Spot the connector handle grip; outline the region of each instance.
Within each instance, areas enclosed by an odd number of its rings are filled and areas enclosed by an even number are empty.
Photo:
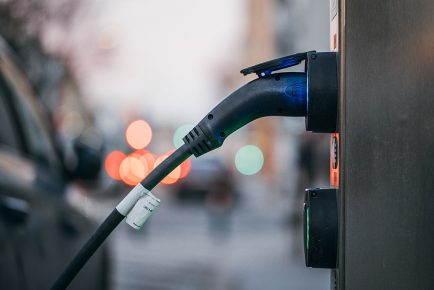
[[[191,132],[184,137],[183,141],[191,147],[191,153],[197,157],[221,146],[226,138],[235,131],[252,121],[259,118],[267,116],[281,116],[302,117],[306,115],[307,105],[307,78],[306,73],[287,72],[289,73],[278,73],[256,79],[250,82],[231,94],[206,115]]]

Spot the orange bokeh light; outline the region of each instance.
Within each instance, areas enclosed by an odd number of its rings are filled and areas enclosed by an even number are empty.
[[[173,184],[177,182],[180,178],[181,174],[181,166],[178,166],[169,174],[161,181],[161,183],[166,184]],[[170,154],[171,153],[167,153],[157,158],[154,165],[154,169],[156,167],[167,158]]]
[[[131,185],[136,185],[143,180],[148,173],[148,168],[147,163],[142,162],[139,158],[135,157],[133,153],[124,159],[120,165],[119,174],[121,178],[126,184]]]
[[[148,169],[148,171],[145,176],[150,172],[150,170],[154,168],[154,165],[156,157],[150,152],[146,150],[142,149],[141,150],[137,150],[129,155],[137,158],[142,162],[145,164]]]
[[[112,178],[117,180],[121,180],[121,178],[119,172],[120,165],[125,158],[126,156],[123,152],[119,151],[111,151],[107,156],[105,160],[105,169],[108,175]]]
[[[180,179],[185,178],[189,173],[191,169],[191,161],[192,160],[188,159],[186,160],[180,165],[181,167],[181,172]]]
[[[133,148],[136,149],[142,149],[146,147],[151,141],[152,137],[152,130],[149,124],[143,120],[136,120],[129,124],[129,125],[126,130],[126,135],[125,133],[127,143]]]

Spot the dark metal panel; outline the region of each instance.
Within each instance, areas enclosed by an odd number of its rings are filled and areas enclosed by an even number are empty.
[[[434,0],[385,0],[379,1],[347,0],[341,2],[342,32],[343,82],[341,87],[344,91],[341,114],[341,177],[342,201],[344,219],[341,226],[340,289],[352,290],[357,289],[434,289]]]

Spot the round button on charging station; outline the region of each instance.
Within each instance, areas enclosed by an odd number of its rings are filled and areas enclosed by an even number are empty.
[[[331,269],[336,268],[337,254],[338,222],[337,199],[337,189],[332,188],[322,189],[307,189],[305,194],[304,215],[304,245],[306,266],[316,268],[327,268]]]

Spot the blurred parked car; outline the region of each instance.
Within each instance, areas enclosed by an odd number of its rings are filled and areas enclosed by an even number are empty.
[[[17,67],[18,62],[4,42],[0,38],[0,216],[0,289],[48,289],[74,255],[95,229],[95,225],[68,205],[63,198],[64,191],[71,180],[96,176],[85,170],[68,171],[62,161],[62,153],[54,144],[54,137],[48,119],[40,102],[34,95],[25,75]],[[106,247],[99,250],[68,289],[108,289],[108,252]],[[78,152],[76,161],[79,168],[95,167],[95,159],[87,148],[84,155]],[[77,149],[83,152],[83,147]]]
[[[191,171],[187,177],[178,181],[175,187],[175,194],[178,201],[187,201],[206,202],[211,195],[224,195],[228,197],[233,201],[237,200],[238,195],[236,185],[231,172],[229,170],[219,159],[211,158],[204,158],[202,159],[192,159]]]

